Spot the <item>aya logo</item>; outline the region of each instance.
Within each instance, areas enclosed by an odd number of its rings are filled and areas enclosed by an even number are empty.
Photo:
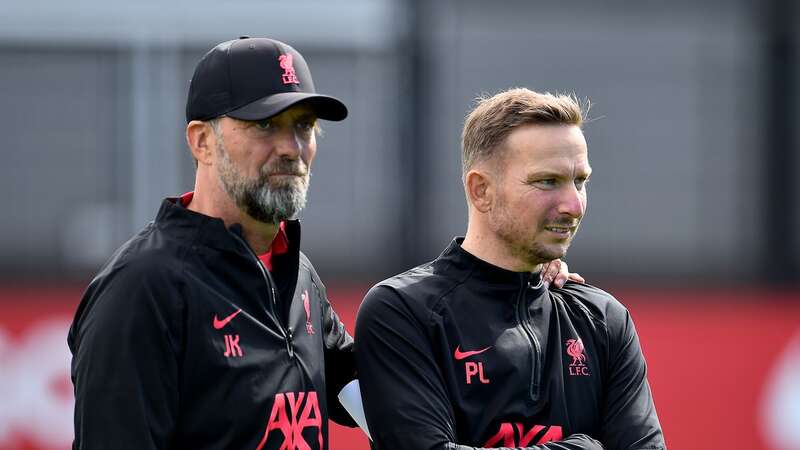
[[[303,291],[302,298],[304,307],[307,319],[306,322],[306,330],[309,335],[313,335],[314,333],[313,324],[312,324],[310,308],[310,300],[307,289]]]
[[[536,445],[563,439],[563,434],[562,427],[558,426],[542,425],[533,425],[529,428],[522,423],[517,422],[513,423],[506,422],[501,424],[496,434],[487,440],[483,447],[489,448],[493,448],[499,445],[506,447],[526,447],[530,445]]]
[[[323,449],[322,420],[317,393],[313,392],[289,392],[276,394],[272,409],[266,426],[264,436],[255,450],[263,450],[268,443],[270,444],[265,448],[286,450],[305,449]],[[312,432],[311,436],[315,437],[317,442],[312,440],[311,444],[317,444],[312,447],[302,433],[308,428],[316,428],[316,432]]]
[[[280,66],[284,71],[281,77],[283,84],[300,84],[293,66],[293,54],[283,54],[278,57]]]
[[[585,348],[581,339],[569,339],[565,342],[567,346],[566,353],[573,358],[569,366],[569,374],[572,376],[589,376],[590,373],[585,363],[587,359],[586,355],[584,353]]]

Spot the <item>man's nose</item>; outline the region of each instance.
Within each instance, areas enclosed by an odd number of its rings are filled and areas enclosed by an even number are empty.
[[[275,140],[274,145],[275,149],[275,153],[279,156],[290,159],[298,159],[302,153],[305,144],[296,134],[292,128],[286,127],[281,130],[273,136]]]
[[[569,183],[562,188],[561,196],[559,200],[559,213],[567,215],[574,218],[581,218],[585,211],[586,200],[585,191],[578,189],[573,183]]]

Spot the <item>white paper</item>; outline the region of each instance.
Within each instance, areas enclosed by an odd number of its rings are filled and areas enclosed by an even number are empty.
[[[362,402],[359,381],[356,379],[347,384],[338,394],[338,398],[340,402],[355,421],[360,428],[364,431],[367,436],[371,440],[370,432],[369,431],[366,420]]]

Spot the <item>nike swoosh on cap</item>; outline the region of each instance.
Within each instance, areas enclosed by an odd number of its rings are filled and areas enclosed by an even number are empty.
[[[472,356],[482,353],[490,349],[492,347],[490,346],[480,350],[466,351],[464,352],[460,351],[460,344],[456,349],[454,353],[454,358],[457,360],[461,360],[466,358]]]
[[[213,321],[213,327],[218,330],[223,328],[235,317],[243,310],[239,309],[233,313],[221,320],[220,321],[215,313]]]

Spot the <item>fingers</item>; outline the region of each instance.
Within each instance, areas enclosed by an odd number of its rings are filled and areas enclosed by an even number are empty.
[[[559,260],[553,261],[558,263],[558,271],[554,277],[554,281],[555,280],[553,284],[555,288],[561,288],[566,283],[569,274],[568,270],[568,266],[566,262]]]
[[[543,264],[541,272],[542,280],[546,288],[548,288],[555,282],[557,282],[557,277],[561,264],[561,260],[554,260]]]
[[[550,262],[546,263],[543,263],[542,266],[540,273],[541,274],[542,282],[545,288],[549,288],[550,283],[552,280],[552,278],[548,276],[549,270]]]
[[[568,275],[569,280],[575,281],[580,283],[584,283],[586,282],[585,280],[580,274],[576,273],[569,273],[569,277]]]
[[[585,279],[577,273],[570,273],[569,268],[566,262],[557,259],[543,264],[541,272],[542,276],[542,281],[546,288],[559,288],[563,287],[567,280],[569,280],[581,283],[585,283]]]

